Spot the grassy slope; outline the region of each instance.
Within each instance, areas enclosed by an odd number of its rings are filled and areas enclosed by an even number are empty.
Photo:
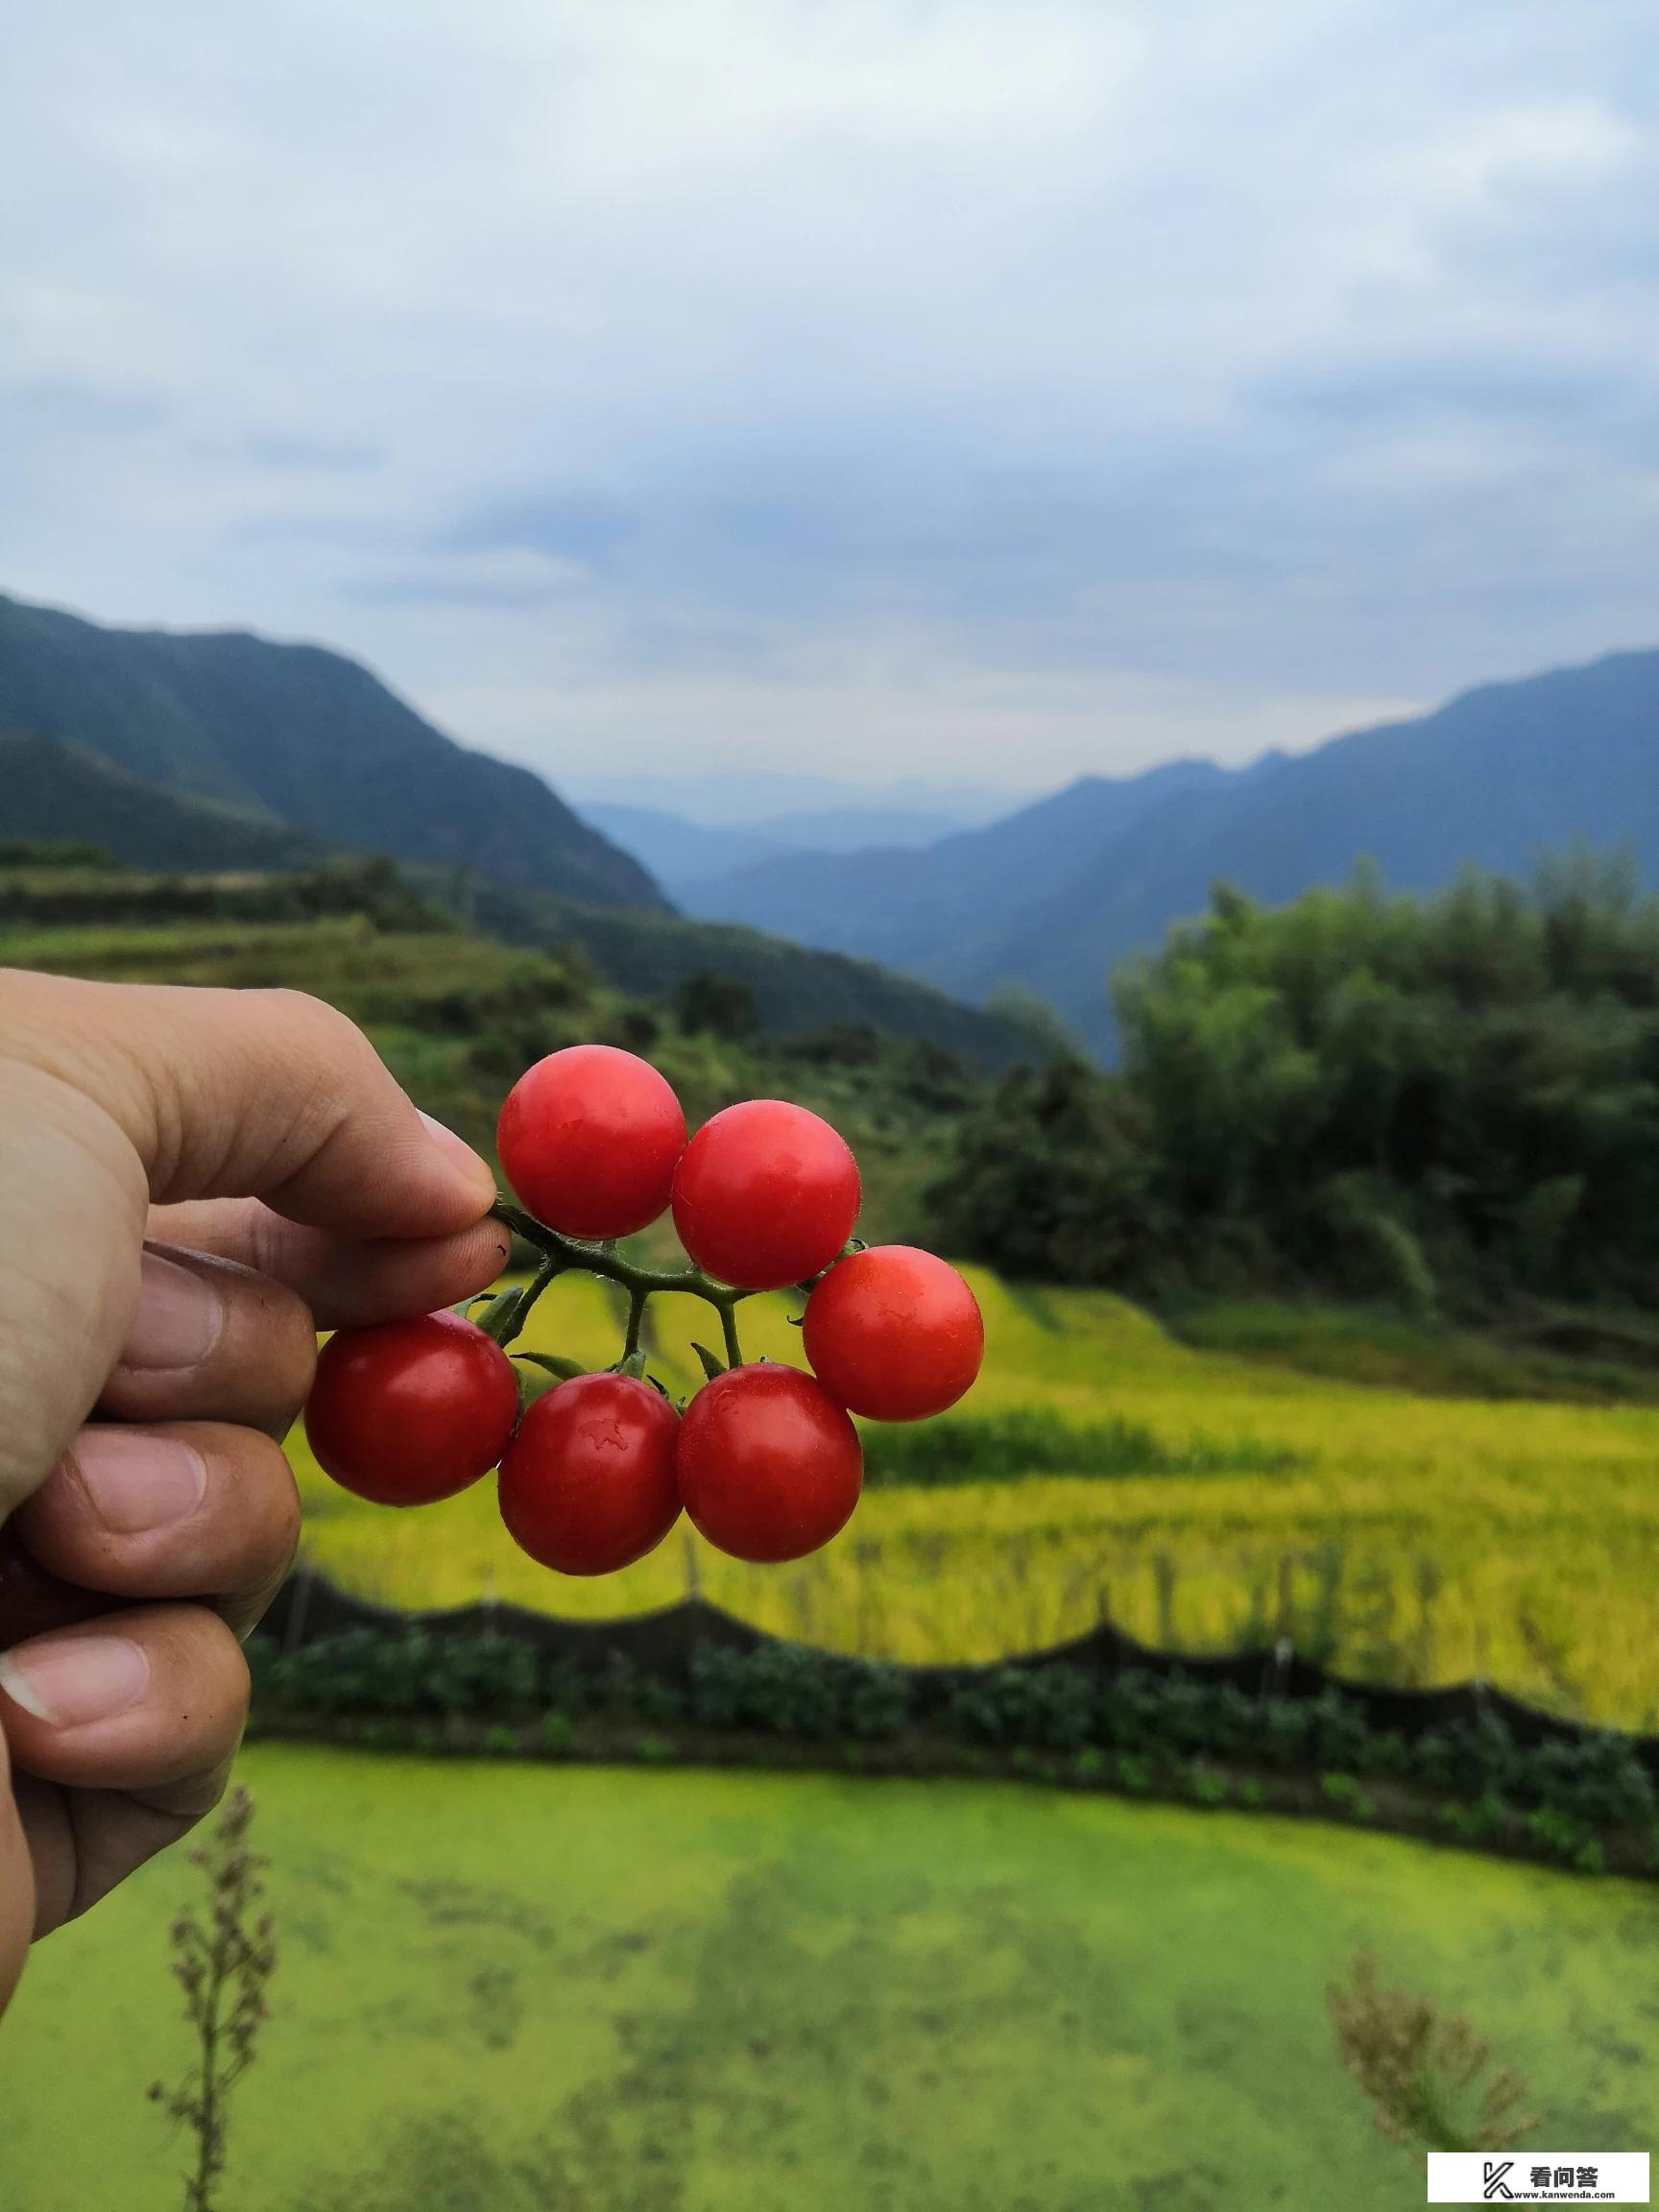
[[[1332,2056],[1323,1987],[1361,1943],[1400,1981],[1469,2014],[1530,2078],[1547,2142],[1639,2149],[1659,2131],[1659,2032],[1644,1995],[1659,1967],[1659,1928],[1647,1893],[1315,1828],[979,1786],[426,1765],[265,1746],[247,1754],[283,1939],[267,2056],[239,2097],[228,2200],[248,2212],[769,2212],[783,2203],[896,2212],[1139,2212],[1149,2206],[1398,2207],[1421,2190],[1410,2154],[1383,2144]],[[8,2031],[0,2097],[8,2212],[160,2212],[180,2201],[165,2128],[143,2090],[186,2056],[164,1960],[166,1918],[193,1878],[177,1853],[37,1954]]]
[[[731,1562],[681,1533],[625,1575],[590,1583],[548,1575],[517,1553],[499,1528],[489,1485],[417,1515],[393,1515],[361,1504],[324,1480],[294,1438],[308,1503],[308,1554],[352,1588],[401,1604],[459,1603],[483,1590],[552,1611],[601,1617],[674,1600],[693,1569],[704,1593],[757,1622],[819,1644],[917,1660],[980,1658],[1051,1643],[1090,1626],[1102,1608],[1147,1640],[1215,1649],[1288,1630],[1305,1649],[1331,1634],[1337,1662],[1353,1673],[1412,1683],[1480,1675],[1556,1709],[1643,1726],[1654,1707],[1652,1652],[1659,1644],[1659,1410],[1439,1401],[1334,1383],[1197,1352],[1174,1343],[1144,1314],[1103,1292],[1013,1292],[975,1271],[988,1324],[988,1365],[968,1412],[1043,1406],[1077,1423],[1121,1415],[1177,1450],[1198,1437],[1218,1452],[1288,1450],[1300,1458],[1288,1472],[1070,1479],[1061,1476],[924,1491],[872,1491],[845,1539],[796,1567],[757,1569]],[[572,1278],[547,1294],[527,1341],[596,1363],[613,1356],[617,1331],[600,1286]],[[799,1362],[800,1343],[781,1299],[745,1308],[745,1348]],[[661,1310],[658,1371],[690,1383],[689,1337],[704,1314],[687,1300]]]

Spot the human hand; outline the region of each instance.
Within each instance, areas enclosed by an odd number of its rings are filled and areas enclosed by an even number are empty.
[[[301,996],[95,984],[0,971],[0,2009],[12,1992],[29,1941],[79,1913],[208,1810],[220,1794],[245,1721],[248,1680],[240,1644],[281,1582],[299,1532],[298,1500],[278,1442],[306,1397],[315,1358],[315,1330],[428,1311],[486,1287],[508,1257],[489,1167],[467,1146],[419,1115],[358,1030],[332,1009]]]

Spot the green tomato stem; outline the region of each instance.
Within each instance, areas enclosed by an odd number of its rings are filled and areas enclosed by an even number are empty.
[[[544,1225],[505,1197],[498,1197],[491,1214],[542,1255],[536,1277],[519,1294],[503,1293],[514,1301],[491,1332],[504,1344],[516,1339],[536,1301],[558,1274],[579,1270],[617,1284],[629,1292],[630,1303],[624,1360],[637,1354],[647,1300],[655,1294],[675,1293],[696,1296],[718,1310],[729,1363],[743,1363],[735,1313],[736,1305],[753,1293],[723,1285],[697,1267],[651,1268],[625,1259],[611,1242],[589,1242],[573,1238]],[[486,1325],[496,1312],[499,1300],[488,1310]]]

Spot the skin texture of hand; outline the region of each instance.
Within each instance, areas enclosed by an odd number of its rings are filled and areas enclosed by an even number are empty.
[[[321,1329],[435,1310],[489,1286],[508,1256],[486,1164],[414,1109],[360,1032],[327,1006],[294,994],[108,986],[0,970],[0,2009],[12,1992],[29,1942],[79,1913],[208,1811],[220,1794],[245,1721],[248,1679],[240,1645],[283,1577],[298,1535],[298,1499],[278,1444],[307,1394]]]

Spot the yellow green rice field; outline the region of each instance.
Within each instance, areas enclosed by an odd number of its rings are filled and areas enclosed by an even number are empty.
[[[1180,1455],[1196,1443],[1206,1474],[1045,1475],[939,1488],[870,1490],[847,1536],[817,1557],[785,1569],[747,1568],[714,1553],[684,1528],[633,1571],[593,1584],[548,1575],[518,1554],[499,1527],[490,1484],[439,1507],[402,1515],[362,1505],[321,1477],[297,1431],[292,1448],[307,1503],[306,1556],[349,1590],[404,1607],[447,1606],[487,1595],[562,1614],[602,1618],[671,1603],[690,1588],[762,1626],[833,1648],[913,1661],[972,1660],[1043,1647],[1086,1629],[1104,1614],[1144,1640],[1200,1652],[1286,1634],[1353,1675],[1418,1685],[1479,1676],[1551,1709],[1628,1726],[1653,1725],[1659,1693],[1659,1407],[1597,1407],[1430,1399],[1295,1374],[1178,1345],[1144,1313],[1103,1292],[1015,1291],[978,1272],[990,1340],[986,1374],[958,1419],[993,1420],[1028,1408],[1074,1429],[1122,1420]],[[618,1334],[605,1286],[572,1277],[544,1297],[525,1342],[600,1364],[613,1357]],[[655,1368],[688,1389],[697,1371],[689,1341],[712,1317],[695,1302],[656,1300]],[[781,1299],[744,1308],[746,1349],[800,1362],[799,1337]]]

